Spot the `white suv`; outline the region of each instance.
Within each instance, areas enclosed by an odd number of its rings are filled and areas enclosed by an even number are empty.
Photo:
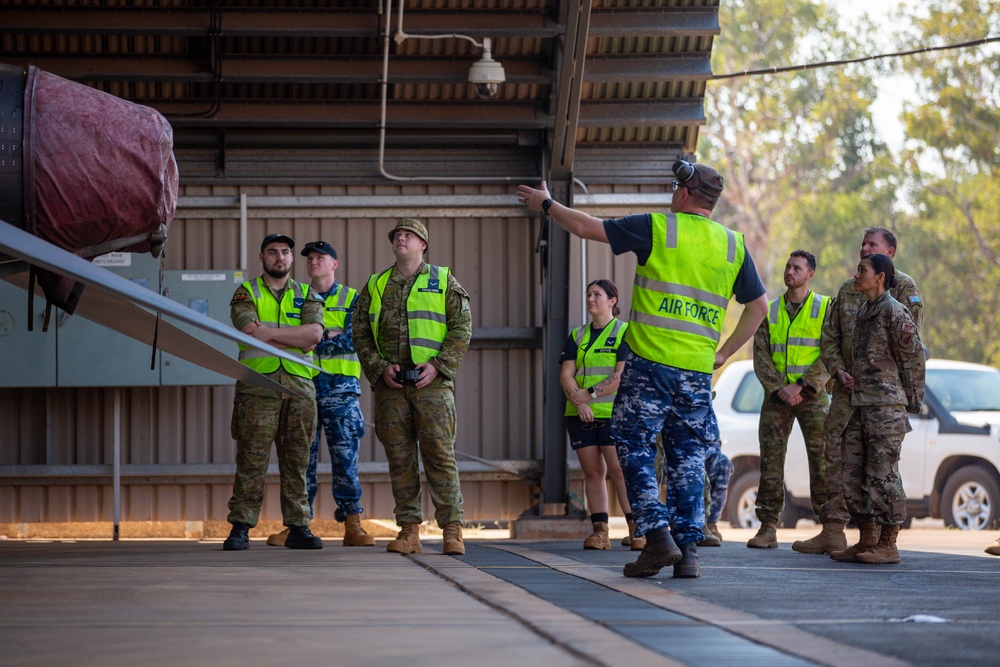
[[[941,517],[947,526],[970,530],[996,529],[1000,519],[1000,370],[972,363],[930,359],[927,363],[926,383],[927,389],[922,414],[909,416],[913,430],[904,439],[900,464],[909,518]],[[754,373],[751,361],[736,361],[724,369],[715,384],[715,408],[719,422],[723,451],[735,465],[724,516],[735,527],[754,528],[759,524],[754,511],[760,462],[757,425],[764,392]],[[781,527],[793,527],[799,518],[814,518],[809,497],[809,473],[802,434],[796,422],[788,443],[785,471],[786,504],[781,519]]]

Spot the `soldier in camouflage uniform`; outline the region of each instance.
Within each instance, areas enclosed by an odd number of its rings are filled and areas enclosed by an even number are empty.
[[[437,523],[444,531],[444,554],[464,555],[462,497],[455,453],[456,423],[453,382],[470,343],[472,325],[469,297],[448,268],[430,265],[422,260],[428,246],[428,233],[421,221],[403,217],[389,234],[396,263],[384,272],[373,275],[358,296],[354,317],[354,344],[364,372],[374,391],[376,435],[384,446],[388,460],[399,535],[387,545],[387,551],[407,554],[422,552],[418,529],[423,520],[418,453],[425,467]]]
[[[540,190],[521,184],[517,197],[532,210],[545,212],[567,231],[582,238],[609,243],[614,253],[634,252],[638,260],[626,340],[630,348],[612,415],[612,431],[639,533],[648,539],[637,560],[624,566],[625,577],[652,577],[669,564],[674,566],[673,577],[690,578],[701,576],[696,543],[703,541],[705,454],[720,437],[711,397],[712,372],[750,339],[767,311],[766,295],[742,236],[709,218],[723,190],[723,178],[711,167],[680,160],[672,166],[675,177],[670,213],[636,214],[622,219],[602,220],[554,202],[543,182]],[[654,467],[656,435],[662,432],[667,468],[667,504],[661,503]],[[732,296],[745,307],[734,331],[720,346],[725,311]]]
[[[239,361],[297,393],[286,393],[264,389],[237,381],[231,429],[237,444],[237,467],[228,519],[233,527],[223,546],[224,550],[243,550],[249,547],[248,530],[257,524],[263,500],[265,481],[272,443],[276,445],[280,477],[281,508],[284,525],[290,529],[284,545],[289,548],[317,549],[323,546],[320,539],[312,535],[308,528],[311,518],[305,478],[310,446],[317,418],[311,368],[241,345]],[[242,284],[236,291],[231,302],[231,318],[235,327],[244,333],[311,362],[309,350],[319,341],[323,331],[323,301],[313,289],[290,279],[294,242],[289,236],[274,234],[265,237],[261,247],[262,276]]]
[[[801,553],[822,554],[841,549],[847,544],[844,529],[851,518],[844,500],[842,471],[843,433],[852,412],[851,401],[853,357],[852,346],[856,315],[866,297],[855,288],[854,278],[844,282],[830,306],[823,330],[821,345],[821,358],[832,378],[832,399],[825,426],[825,463],[826,485],[825,499],[819,517],[823,527],[820,534],[807,540],[793,542],[792,549]],[[913,279],[900,271],[895,271],[896,285],[888,289],[891,296],[907,308],[919,335],[923,319],[923,303]],[[862,259],[872,254],[883,254],[893,259],[897,250],[897,240],[894,234],[884,227],[869,227],[864,230],[860,253]]]
[[[824,424],[829,406],[829,397],[826,390],[829,375],[820,357],[820,341],[822,328],[830,297],[814,293],[808,288],[816,270],[816,256],[804,250],[795,250],[789,257],[784,272],[785,294],[771,302],[768,316],[755,333],[753,359],[755,372],[763,387],[765,396],[759,417],[760,477],[755,511],[760,522],[758,533],[746,543],[750,548],[777,548],[776,526],[784,503],[784,468],[788,441],[794,422],[798,421],[804,437],[810,476],[810,493],[813,510],[818,517],[823,500],[824,484]]]
[[[900,563],[896,537],[905,518],[905,496],[898,466],[903,438],[911,429],[906,412],[918,414],[924,396],[925,374],[924,356],[916,328],[907,309],[885,291],[895,285],[894,268],[890,257],[880,254],[872,254],[860,261],[855,279],[856,288],[868,298],[857,311],[852,346],[853,357],[851,402],[853,411],[843,435],[843,460],[844,498],[851,515],[860,525],[862,537],[855,546],[830,553],[832,559],[844,562],[859,562],[873,564]]]
[[[361,502],[362,489],[358,476],[358,463],[360,440],[366,431],[359,403],[360,389],[360,365],[354,352],[352,327],[353,309],[357,294],[352,288],[337,282],[335,272],[339,265],[336,250],[323,240],[306,244],[300,254],[306,259],[311,285],[325,302],[324,313],[325,334],[314,350],[315,363],[324,371],[314,373],[313,381],[315,389],[319,421],[310,449],[309,463],[306,475],[311,516],[318,489],[318,466],[320,438],[324,431],[331,460],[332,494],[337,506],[334,515],[336,520],[345,524],[344,546],[375,546],[375,539],[364,530],[360,519],[363,508]],[[288,529],[268,538],[268,545],[282,546],[288,534]]]

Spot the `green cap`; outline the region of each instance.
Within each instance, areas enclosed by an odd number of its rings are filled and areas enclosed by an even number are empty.
[[[422,239],[429,248],[428,234],[427,230],[423,223],[416,219],[410,218],[402,218],[397,223],[393,229],[388,234],[389,241],[392,241],[397,230],[404,229],[413,233]]]

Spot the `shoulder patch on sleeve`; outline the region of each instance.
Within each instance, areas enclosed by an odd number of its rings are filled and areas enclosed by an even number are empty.
[[[917,303],[921,303],[921,299],[919,295],[912,295],[908,297],[908,302],[911,303],[915,304]]]
[[[248,295],[242,292],[234,295],[232,299],[231,303],[235,303],[245,301]]]

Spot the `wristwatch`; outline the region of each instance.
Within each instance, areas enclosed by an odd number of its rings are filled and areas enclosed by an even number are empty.
[[[587,389],[592,399],[596,399],[597,398],[597,394],[595,388],[592,386]]]
[[[554,202],[554,199],[548,198],[541,203],[541,207],[542,211],[547,213],[549,209]]]

